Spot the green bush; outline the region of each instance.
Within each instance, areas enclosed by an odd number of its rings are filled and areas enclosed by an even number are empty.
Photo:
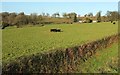
[[[90,18],[86,18],[86,23],[92,23],[92,20]]]

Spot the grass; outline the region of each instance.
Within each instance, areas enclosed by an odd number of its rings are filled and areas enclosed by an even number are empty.
[[[46,52],[53,49],[58,48],[65,48],[73,46],[82,44],[83,43],[88,42],[99,39],[103,38],[103,37],[111,35],[117,33],[118,24],[114,25],[106,22],[107,23],[100,23],[82,24],[60,24],[56,25],[56,24],[51,25],[47,25],[42,27],[37,26],[33,27],[27,27],[21,28],[9,27],[3,30],[2,31],[2,56],[3,62],[7,62],[16,58],[24,55],[28,55],[37,53],[42,52]],[[53,33],[55,32],[50,32],[51,27],[52,28],[60,28],[64,31],[63,32]]]
[[[77,72],[88,73],[118,73],[118,43],[113,44],[111,47],[101,50],[99,50],[94,56],[89,59],[84,63],[80,64],[81,65],[76,68],[78,68]]]
[[[1,70],[2,66],[1,68],[2,64],[2,30],[0,30],[0,72],[1,74]]]

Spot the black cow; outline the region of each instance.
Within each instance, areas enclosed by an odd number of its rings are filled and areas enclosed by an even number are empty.
[[[115,24],[115,22],[112,23]]]
[[[61,29],[50,29],[50,32],[61,32]]]

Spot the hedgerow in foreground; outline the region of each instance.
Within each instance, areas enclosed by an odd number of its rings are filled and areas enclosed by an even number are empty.
[[[78,46],[70,48],[63,49],[53,50],[53,52],[45,53],[37,53],[35,56],[34,54],[30,56],[24,56],[20,57],[15,60],[10,62],[11,63],[7,63],[3,64],[3,69],[2,67],[3,73],[57,73],[62,72],[62,73],[66,72],[64,73],[74,72],[74,69],[75,71],[77,65],[82,61],[85,61],[94,54],[96,53],[96,51],[101,49],[106,48],[113,44],[113,43],[118,42],[118,38],[120,35],[120,34],[118,35],[114,35],[107,37],[103,38],[100,40],[98,40],[88,43]]]

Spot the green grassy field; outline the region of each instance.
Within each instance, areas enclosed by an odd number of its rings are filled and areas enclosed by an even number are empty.
[[[79,72],[84,73],[118,73],[118,43],[113,43],[115,44],[111,45],[111,47],[105,49],[99,50],[98,50],[96,54],[89,59],[84,63],[80,64],[81,65],[76,68],[78,68],[76,72],[81,73]]]
[[[2,30],[0,30],[0,68],[2,64]],[[1,72],[1,71],[0,70],[0,72]]]
[[[42,52],[46,52],[56,48],[65,48],[73,46],[82,44],[86,42],[89,42],[95,40],[100,39],[106,36],[113,35],[111,34],[116,34],[118,30],[118,26],[116,23],[115,25],[110,23],[92,23],[90,24],[62,24],[46,25],[42,27],[37,26],[33,27],[29,27],[19,28],[9,27],[3,30],[2,31],[2,52],[3,52],[2,56],[3,62],[7,62],[8,61],[24,55],[28,55],[37,53]],[[56,32],[58,33],[50,32],[51,27],[52,28],[58,28],[62,29],[63,32]]]

